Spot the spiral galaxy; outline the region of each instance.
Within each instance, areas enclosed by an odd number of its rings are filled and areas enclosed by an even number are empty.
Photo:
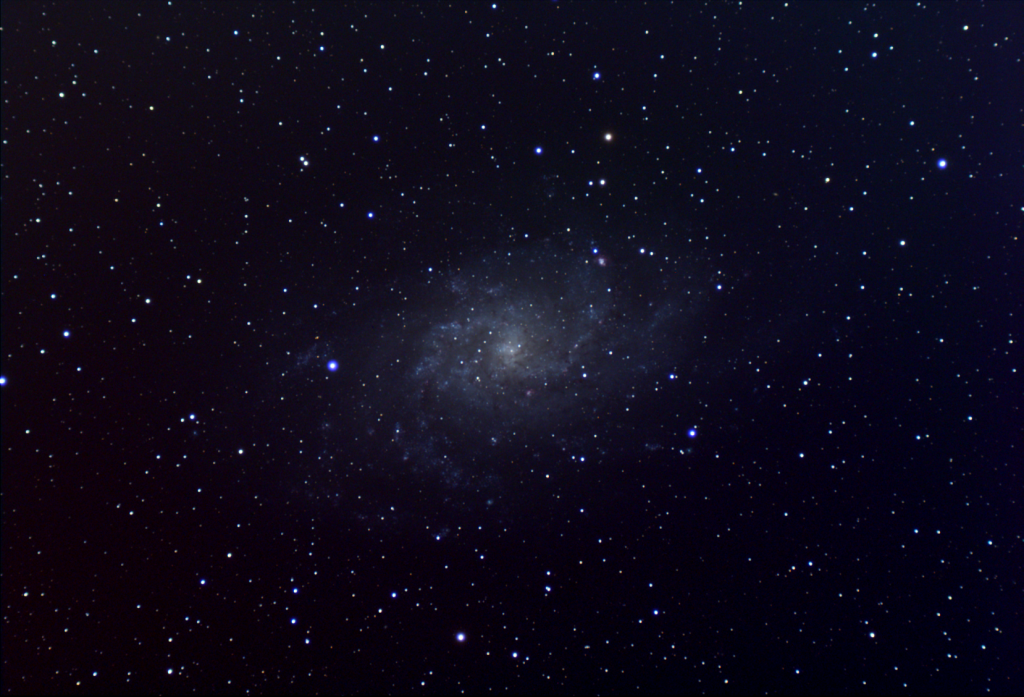
[[[378,447],[418,472],[436,466],[448,470],[500,460],[502,448],[521,451],[572,438],[595,427],[602,420],[621,420],[630,406],[653,398],[652,386],[676,369],[686,350],[686,330],[702,300],[690,274],[678,258],[633,250],[609,253],[594,246],[551,240],[488,253],[411,291],[394,291],[389,299],[376,301],[379,320],[360,338],[346,363],[356,367],[351,389],[359,399],[355,411],[366,432],[378,437]],[[349,396],[344,389],[338,393],[343,402]]]

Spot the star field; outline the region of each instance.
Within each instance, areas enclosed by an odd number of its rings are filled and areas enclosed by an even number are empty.
[[[3,691],[25,693],[1022,693],[1021,362],[1023,5],[865,3],[186,3],[5,3],[2,10],[2,325],[0,353],[2,436]]]

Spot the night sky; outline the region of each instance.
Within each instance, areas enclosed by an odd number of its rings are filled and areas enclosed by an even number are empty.
[[[1024,3],[527,3],[418,4],[26,3],[2,2],[2,679],[4,693],[184,692],[1019,693],[1024,689],[1024,510],[1022,468],[1024,297]]]

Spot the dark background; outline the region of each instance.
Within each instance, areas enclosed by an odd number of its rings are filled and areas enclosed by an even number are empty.
[[[1021,321],[1024,4],[1016,3],[527,3],[420,4],[2,3],[2,386],[3,688],[5,692],[641,692],[1018,693],[1022,692]],[[414,294],[426,267],[448,271],[510,243],[553,235],[567,225],[620,250],[661,243],[694,269],[710,297],[685,345],[684,390],[647,395],[646,425],[595,430],[609,445],[593,466],[545,483],[542,470],[567,471],[554,454],[515,482],[515,504],[500,511],[448,501],[401,469],[346,490],[323,453],[345,453],[346,442],[333,436],[320,346],[348,329],[329,308],[365,306],[367,324],[379,308],[359,294],[398,283]]]

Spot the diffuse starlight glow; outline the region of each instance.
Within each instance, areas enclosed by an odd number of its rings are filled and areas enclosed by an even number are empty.
[[[588,255],[589,247],[552,242],[491,254],[449,277],[444,286],[382,316],[391,318],[367,344],[373,345],[373,357],[365,372],[375,378],[363,380],[362,413],[373,431],[386,426],[407,459],[416,459],[418,453],[444,453],[450,461],[476,456],[500,443],[514,441],[522,445],[571,432],[642,392],[642,384],[685,351],[685,326],[699,304],[692,282],[678,264],[643,257],[620,264],[609,263],[609,255]]]

